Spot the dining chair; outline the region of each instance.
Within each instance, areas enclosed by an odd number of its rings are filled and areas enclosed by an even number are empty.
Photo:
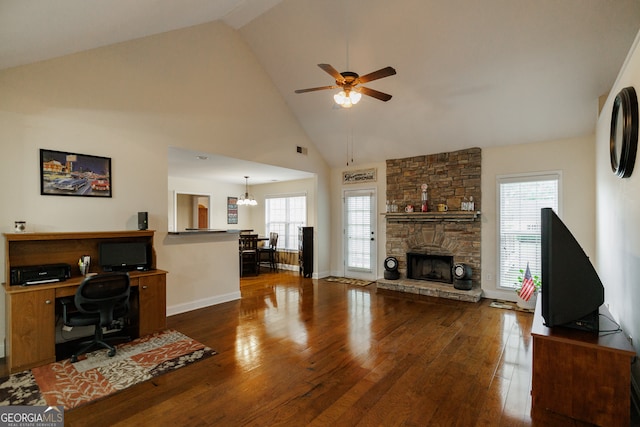
[[[278,233],[274,232],[270,232],[269,238],[268,245],[258,249],[259,263],[259,267],[263,264],[267,264],[271,271],[278,271],[277,258],[277,249]]]
[[[240,235],[239,240],[240,271],[240,276],[242,277],[248,274],[252,274],[256,275],[259,274],[258,261],[259,263],[258,252],[258,234],[250,234],[248,235]]]

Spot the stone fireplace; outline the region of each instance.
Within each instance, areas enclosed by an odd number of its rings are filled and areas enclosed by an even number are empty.
[[[481,276],[481,225],[480,221],[481,197],[481,151],[478,147],[453,152],[391,160],[387,160],[387,199],[399,206],[399,213],[385,214],[386,224],[386,255],[398,258],[400,280],[378,280],[378,288],[471,301],[479,301],[481,294],[480,284]],[[473,290],[467,291],[454,289],[451,268],[456,263],[468,264],[472,270]],[[404,213],[405,205],[420,206],[421,186],[424,182],[428,185],[429,212]],[[435,265],[415,262],[411,253],[438,259],[443,263],[436,266],[439,273],[425,272]],[[475,203],[474,211],[461,211],[462,202],[472,199]],[[434,212],[436,205],[442,203],[448,206],[448,212]],[[434,280],[434,276],[446,276],[444,263],[448,266],[448,278]]]

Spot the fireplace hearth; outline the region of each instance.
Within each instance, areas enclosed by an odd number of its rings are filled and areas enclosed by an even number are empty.
[[[453,282],[452,272],[453,262],[453,256],[443,255],[432,255],[421,253],[410,252],[406,254],[407,258],[407,278],[417,280],[431,281],[452,284]]]

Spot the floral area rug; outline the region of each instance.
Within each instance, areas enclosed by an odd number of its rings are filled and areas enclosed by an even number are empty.
[[[364,280],[356,279],[340,277],[331,276],[324,279],[325,280],[332,282],[336,282],[346,284],[360,286],[366,286],[371,284],[375,282]]]
[[[15,374],[0,380],[0,406],[13,405],[35,405],[64,406],[65,410],[74,408],[124,389],[136,384],[217,354],[214,350],[174,330],[166,330],[118,346],[115,357],[107,357],[107,350],[100,350],[81,356],[77,362],[72,364],[69,359],[53,363]]]

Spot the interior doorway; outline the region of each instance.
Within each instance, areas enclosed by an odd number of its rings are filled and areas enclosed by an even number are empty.
[[[198,205],[198,228],[201,229],[205,229],[209,228],[208,220],[209,216],[208,207],[204,205],[200,202]]]
[[[344,217],[344,247],[345,277],[376,281],[377,276],[376,261],[377,257],[376,252],[377,243],[376,238],[376,196],[375,189],[362,189],[358,190],[346,190],[343,197],[344,203],[343,207]]]

